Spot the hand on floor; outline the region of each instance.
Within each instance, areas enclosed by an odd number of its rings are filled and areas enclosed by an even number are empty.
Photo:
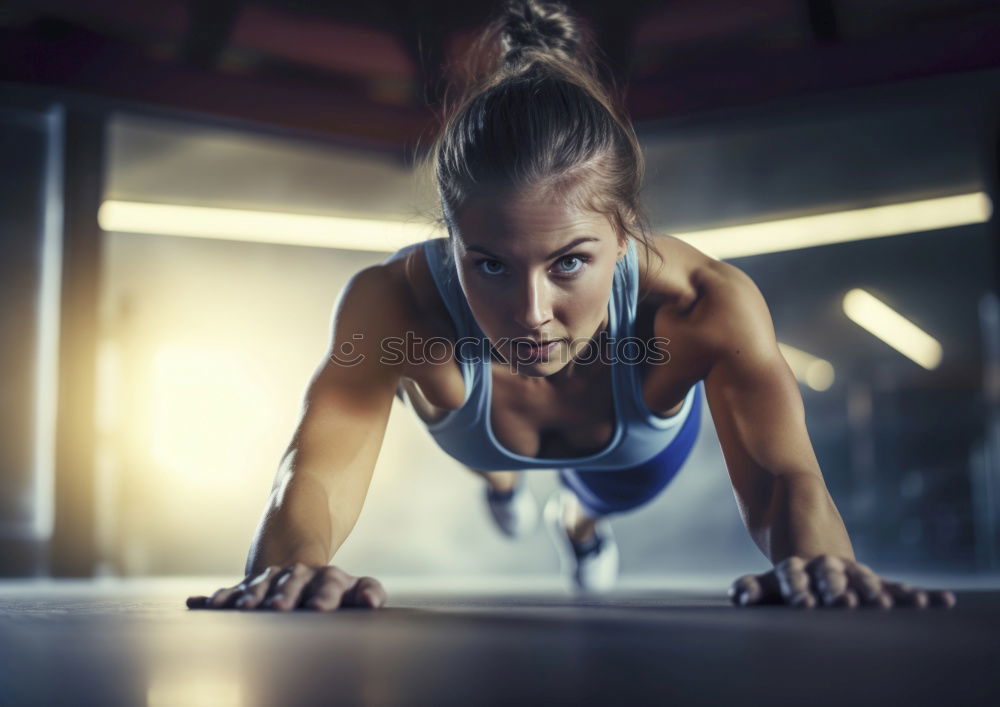
[[[299,562],[284,568],[276,565],[268,567],[256,576],[250,575],[237,585],[217,590],[212,596],[188,596],[187,603],[188,608],[228,609],[235,608],[245,610],[255,609],[284,611],[300,608],[319,611],[333,611],[341,607],[379,608],[386,603],[386,593],[380,582],[372,577],[356,577],[333,565],[312,566]]]
[[[745,575],[735,581],[729,591],[730,599],[738,606],[769,604],[785,604],[802,608],[821,606],[852,608],[860,605],[886,609],[894,607],[911,607],[922,608],[933,606],[949,608],[957,603],[954,594],[949,591],[915,589],[903,583],[883,580],[869,567],[859,562],[830,555],[820,555],[808,561],[802,557],[792,556],[776,564],[772,570],[759,575]]]

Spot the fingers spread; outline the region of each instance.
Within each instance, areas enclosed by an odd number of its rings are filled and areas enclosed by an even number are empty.
[[[849,587],[845,569],[845,562],[836,556],[824,554],[813,558],[806,566],[806,570],[812,581],[812,586],[815,592],[826,606],[847,606],[849,602],[846,593]]]
[[[336,611],[341,605],[343,596],[352,586],[355,582],[354,577],[334,566],[328,566],[316,574],[310,588],[310,595],[304,602],[305,608],[321,611]]]
[[[930,604],[930,606],[936,607],[951,608],[955,606],[957,602],[957,598],[953,592],[945,590],[933,590],[927,592]]]
[[[385,602],[387,598],[385,590],[379,581],[372,577],[365,576],[359,578],[352,589],[348,591],[342,600],[342,606],[354,606],[372,608],[380,608]]]
[[[812,608],[816,606],[817,601],[810,588],[809,576],[805,568],[805,562],[801,557],[791,556],[775,565],[775,571],[783,597],[787,603],[793,606],[804,608]]]
[[[298,605],[304,588],[313,578],[315,571],[304,563],[296,562],[293,566],[282,571],[272,584],[271,589],[261,605],[266,608],[282,611],[292,610]]]
[[[867,565],[857,562],[846,562],[845,571],[849,579],[851,587],[856,591],[862,605],[888,609],[894,605],[892,594],[888,591],[880,577]]]
[[[270,566],[245,585],[242,595],[236,600],[235,604],[236,608],[248,610],[256,608],[264,601],[281,570],[279,566]]]
[[[734,604],[746,606],[758,603],[763,595],[763,591],[756,575],[751,574],[747,574],[734,581],[729,591],[729,597]]]
[[[188,608],[237,608],[247,610],[258,608],[285,611],[301,607],[319,610],[335,610],[341,606],[380,608],[387,602],[387,595],[381,583],[373,577],[356,577],[335,566],[317,567],[298,562],[288,567],[270,566],[251,579],[249,577],[233,587],[221,588],[209,597],[197,595],[189,596],[186,601]]]
[[[243,587],[241,583],[232,587],[225,588],[221,588],[212,594],[208,599],[204,608],[211,608],[215,609],[224,608],[232,608],[236,601],[242,593]]]
[[[899,582],[884,582],[884,586],[891,596],[896,606],[922,608],[926,608],[929,604],[929,598],[927,592],[914,588],[907,584]]]

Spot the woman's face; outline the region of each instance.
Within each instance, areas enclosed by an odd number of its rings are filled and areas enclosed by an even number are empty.
[[[452,246],[460,281],[479,326],[502,355],[520,373],[536,377],[550,376],[585,350],[590,340],[607,325],[607,310],[617,260],[625,255],[627,241],[619,239],[606,216],[524,193],[473,200],[454,216]],[[536,342],[554,342],[549,346],[538,346]]]

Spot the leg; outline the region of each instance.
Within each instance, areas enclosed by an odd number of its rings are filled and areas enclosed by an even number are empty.
[[[579,501],[576,495],[571,495],[572,502],[566,503],[563,510],[562,522],[570,538],[575,545],[582,546],[594,537],[595,526],[600,516],[590,515]]]
[[[497,493],[504,494],[513,490],[517,485],[523,472],[517,471],[482,471],[466,466],[471,472],[483,478],[492,490]]]
[[[486,482],[484,498],[488,510],[497,528],[505,535],[512,538],[521,537],[531,532],[536,526],[539,513],[537,502],[525,482],[521,471],[482,471],[466,466],[470,471],[483,478]]]

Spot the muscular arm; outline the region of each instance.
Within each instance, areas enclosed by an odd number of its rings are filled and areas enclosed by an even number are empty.
[[[770,315],[763,297],[750,278],[735,267],[719,263],[704,306],[704,329],[709,335],[713,361],[704,382],[707,397],[742,518],[753,540],[773,564],[791,556],[811,558],[826,554],[854,560],[852,547],[842,519],[827,489],[806,428],[803,402],[795,378],[778,349]]]
[[[266,506],[250,550],[246,567],[247,575],[256,573],[271,565],[284,566],[299,562],[311,565],[326,565],[353,528],[360,514],[382,443],[401,370],[380,360],[380,342],[386,337],[400,334],[405,299],[380,265],[356,274],[340,295],[332,318],[329,345],[307,388],[295,432],[279,466]]]

